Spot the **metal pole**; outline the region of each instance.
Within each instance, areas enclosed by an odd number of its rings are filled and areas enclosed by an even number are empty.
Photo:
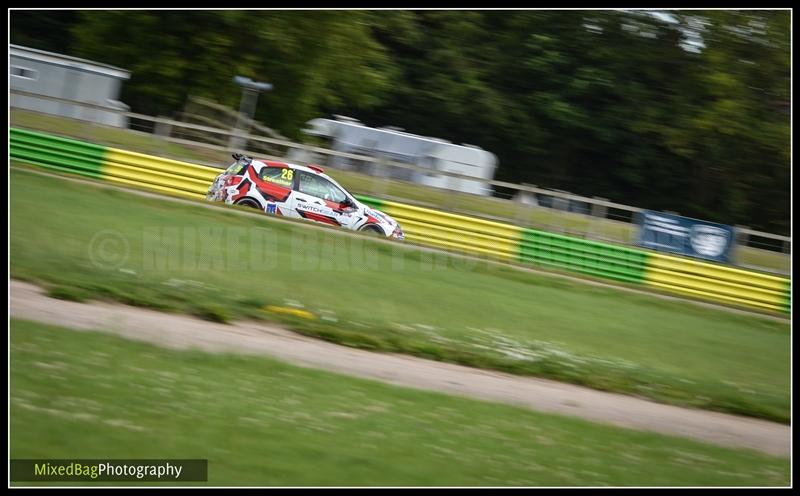
[[[243,87],[238,119],[232,136],[229,143],[230,149],[240,149],[244,147],[247,141],[244,137],[248,134],[255,110],[258,96],[258,91],[249,88]]]

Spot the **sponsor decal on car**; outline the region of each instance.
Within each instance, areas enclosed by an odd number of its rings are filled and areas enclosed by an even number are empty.
[[[319,213],[321,214],[325,214],[329,213],[329,209],[325,209],[312,205],[305,205],[301,204],[297,206],[297,210],[302,210],[306,211]]]

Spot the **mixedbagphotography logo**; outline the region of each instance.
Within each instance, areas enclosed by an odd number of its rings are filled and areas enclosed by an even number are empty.
[[[165,482],[174,481],[207,481],[207,459],[39,459],[13,459],[11,463],[11,481],[20,482],[55,481],[76,481],[91,482],[114,481]]]

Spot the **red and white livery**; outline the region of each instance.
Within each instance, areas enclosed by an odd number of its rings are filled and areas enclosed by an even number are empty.
[[[360,202],[333,179],[324,173],[323,169],[315,165],[303,166],[283,162],[256,160],[240,154],[232,154],[236,161],[224,172],[217,176],[208,191],[207,200],[251,207],[271,215],[300,218],[353,230],[370,232],[394,239],[404,240],[403,231],[397,222],[387,215]]]

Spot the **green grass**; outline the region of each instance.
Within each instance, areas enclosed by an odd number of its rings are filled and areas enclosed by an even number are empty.
[[[70,299],[106,299],[168,311],[189,313],[217,321],[252,318],[280,321],[296,331],[351,346],[404,353],[450,362],[550,378],[672,403],[743,414],[787,422],[790,414],[790,329],[787,323],[589,285],[476,260],[421,251],[339,230],[314,228],[305,223],[236,215],[233,208],[211,210],[78,183],[14,168],[11,172],[11,276],[45,284],[57,295]],[[263,311],[264,305],[299,306],[318,315],[317,321]]]
[[[167,142],[150,134],[100,125],[84,121],[17,109],[11,109],[10,114],[10,126],[55,133],[60,135],[88,141],[112,147],[116,147],[144,153],[154,154],[191,161],[210,162],[224,162],[230,158],[230,154],[201,147],[196,147]]]
[[[707,445],[683,439],[623,429],[501,405],[397,387],[289,365],[265,358],[168,350],[96,332],[80,332],[11,319],[10,453],[12,458],[195,458],[208,459],[209,485],[362,486],[788,486],[789,460]]]
[[[544,208],[533,208],[503,199],[482,197],[428,187],[403,181],[387,179],[376,179],[368,175],[347,171],[334,170],[330,173],[347,189],[354,193],[416,203],[442,210],[505,220],[514,224],[553,232],[592,237],[614,242],[628,244],[636,238],[636,228],[629,223]],[[10,109],[10,122],[12,126],[51,132],[106,145],[183,160],[222,164],[229,162],[229,153],[201,147],[171,143],[144,133],[96,125],[86,122],[16,109]],[[748,247],[740,247],[734,257],[742,264],[790,273],[790,257],[784,254]]]

